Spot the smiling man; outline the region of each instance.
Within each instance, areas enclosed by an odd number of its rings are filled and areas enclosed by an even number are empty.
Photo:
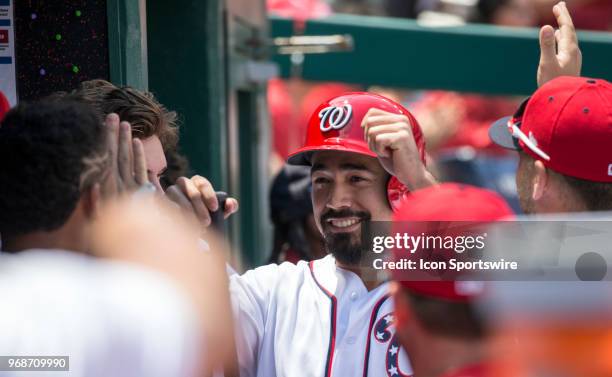
[[[361,228],[363,223],[372,220],[386,220],[390,218],[392,212],[387,200],[386,187],[381,183],[389,179],[389,175],[375,158],[348,152],[334,152],[324,151],[315,153],[312,157],[312,167],[311,172],[313,188],[313,199],[315,219],[317,226],[323,235],[326,248],[334,257],[339,266],[349,269],[353,269],[360,263],[362,250],[361,243]]]
[[[406,354],[401,350],[393,328],[393,307],[388,291],[388,283],[368,277],[363,266],[362,227],[371,221],[390,221],[395,207],[407,191],[434,184],[433,176],[424,168],[424,144],[420,128],[413,116],[400,105],[383,97],[367,93],[353,93],[338,97],[320,105],[314,112],[309,123],[305,145],[289,157],[290,164],[311,166],[313,212],[316,224],[324,239],[328,255],[322,259],[294,264],[268,265],[231,278],[231,293],[236,317],[240,370],[242,376],[398,376],[412,374]],[[420,156],[415,160],[409,156]]]

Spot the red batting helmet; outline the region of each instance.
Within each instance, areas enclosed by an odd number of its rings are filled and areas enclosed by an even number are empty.
[[[444,183],[439,185],[422,189],[403,202],[395,212],[393,218],[394,223],[392,234],[400,234],[408,230],[414,234],[419,234],[417,229],[424,228],[426,234],[431,235],[441,234],[455,236],[463,236],[468,235],[469,231],[497,221],[514,219],[514,213],[502,197],[495,192],[473,186],[451,183]],[[483,294],[484,283],[462,279],[417,281],[413,278],[407,278],[414,272],[407,270],[394,270],[394,278],[406,289],[415,293],[438,299],[460,302],[468,302]],[[428,260],[447,261],[458,254],[445,254],[442,249],[434,253],[425,253],[409,254],[409,257],[421,258],[425,255]],[[404,251],[395,249],[395,260],[400,260],[405,256]],[[455,233],[449,224],[454,223],[460,225],[461,222],[471,223],[470,227],[464,224],[456,227]],[[443,230],[438,227],[446,227],[451,228]]]
[[[334,151],[358,153],[376,158],[376,153],[369,149],[361,124],[364,117],[371,108],[375,108],[392,113],[404,115],[408,118],[411,125],[414,138],[422,160],[425,164],[425,144],[421,129],[417,121],[409,111],[399,104],[389,99],[379,95],[363,92],[345,94],[322,103],[314,112],[310,119],[304,146],[289,156],[288,163],[296,165],[310,165],[310,159],[312,154],[317,151]],[[404,195],[409,192],[408,188],[392,176],[387,185],[387,196],[392,209],[396,209]]]

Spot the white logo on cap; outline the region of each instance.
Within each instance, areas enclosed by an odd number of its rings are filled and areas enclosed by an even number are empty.
[[[326,132],[333,129],[338,130],[344,127],[350,120],[352,116],[352,106],[347,103],[342,106],[330,106],[323,109],[319,112],[320,124],[320,128],[322,132]]]
[[[608,169],[608,176],[612,176],[612,164],[609,164]]]

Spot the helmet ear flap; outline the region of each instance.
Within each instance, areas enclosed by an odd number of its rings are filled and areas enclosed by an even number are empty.
[[[387,198],[390,206],[393,211],[396,212],[405,197],[410,194],[410,190],[394,176],[391,176],[387,183]]]

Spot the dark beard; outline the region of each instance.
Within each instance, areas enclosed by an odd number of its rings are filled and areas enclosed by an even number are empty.
[[[341,233],[339,234],[329,234],[325,236],[325,245],[327,252],[332,254],[338,262],[344,265],[356,265],[361,261],[362,251],[362,247],[360,237],[356,242],[352,240],[352,234],[346,233]]]
[[[349,265],[354,266],[358,265],[361,260],[363,247],[361,234],[355,236],[354,233],[334,233],[325,231],[325,225],[323,225],[324,233],[324,241],[326,251],[334,256],[337,261],[344,265]],[[336,211],[331,210],[321,215],[321,224],[327,224],[325,221],[331,217],[350,217],[354,216],[361,219],[361,230],[371,218],[370,213],[364,212],[356,212],[348,210]]]

